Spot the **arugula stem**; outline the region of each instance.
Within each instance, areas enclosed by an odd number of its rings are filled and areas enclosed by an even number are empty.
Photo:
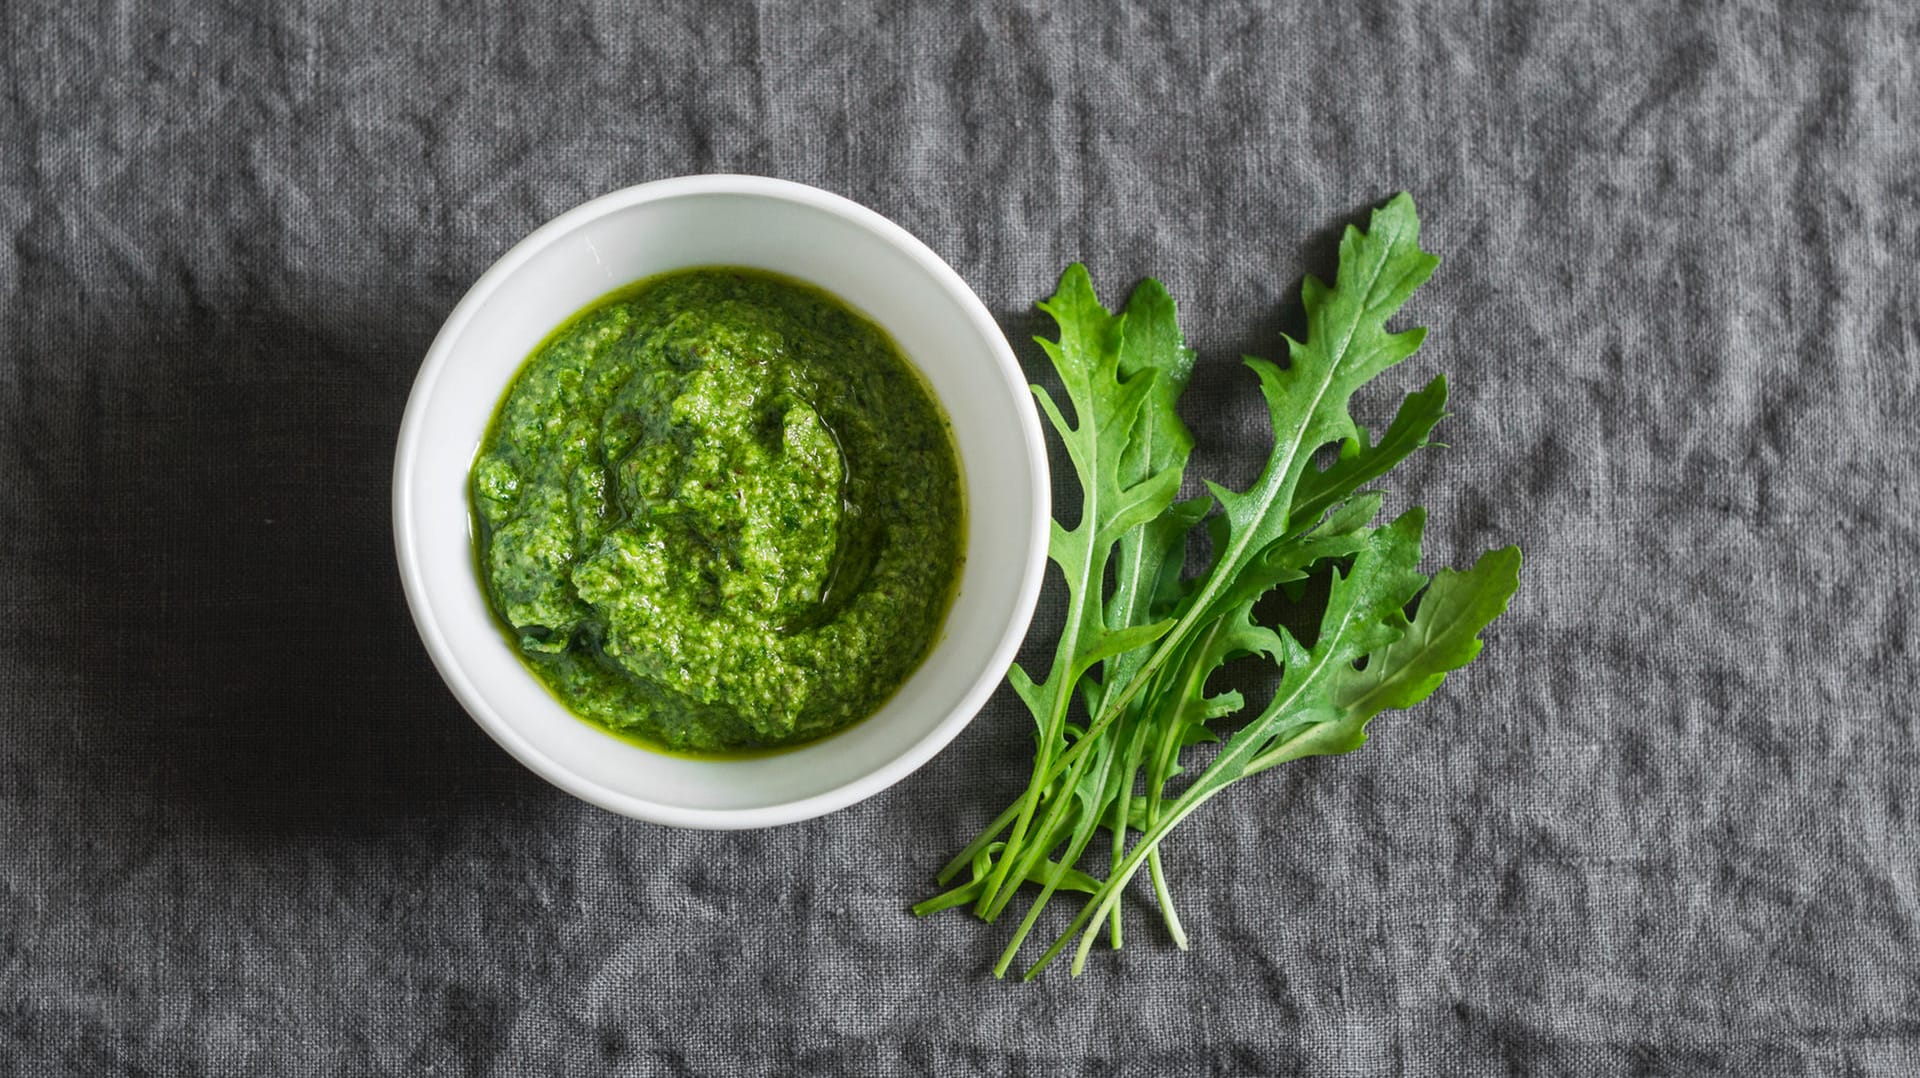
[[[1302,752],[1291,752],[1308,733],[1312,732],[1314,726],[1310,725],[1275,745],[1249,763],[1243,777],[1249,777],[1284,763],[1301,758],[1309,753]]]
[[[911,912],[917,917],[924,917],[936,912],[966,904],[972,901],[977,894],[982,881],[972,880],[932,898],[924,900],[911,907]]]
[[[1144,725],[1136,713],[1131,736],[1126,738],[1126,755],[1109,800],[1111,808],[1109,874],[1116,870],[1124,855],[1134,788],[1139,774],[1141,749],[1145,733]],[[1117,905],[1110,915],[1110,933],[1111,947],[1117,951],[1123,945],[1122,917]]]
[[[1175,826],[1226,786],[1222,784],[1208,788],[1191,790],[1174,803],[1170,814],[1148,829],[1123,860],[1118,871],[1109,877],[1088,901],[1081,911],[1036,963],[1025,972],[1023,979],[1032,980],[1060,954],[1071,940],[1080,935],[1090,922],[1104,917],[1117,906],[1125,888],[1147,860],[1149,855]],[[1087,932],[1074,962],[1073,971],[1077,974],[1083,966],[1086,955],[1091,948],[1093,933]]]
[[[1150,823],[1121,866],[1088,901],[1079,916],[1025,976],[1031,979],[1063,950],[1069,938],[1084,931],[1089,921],[1101,919],[1118,903],[1123,889],[1170,831],[1206,801],[1245,775],[1245,767],[1272,743],[1267,733],[1282,717],[1294,713],[1294,707],[1322,677],[1328,667],[1317,664],[1309,675],[1301,679],[1284,697],[1276,696],[1258,716],[1237,734],[1193,784],[1171,806],[1167,815]],[[1094,933],[1087,931],[1077,951],[1070,971],[1078,975],[1091,949]],[[1311,725],[1297,732],[1289,741],[1305,736]],[[1336,628],[1342,634],[1351,626],[1345,622]],[[1322,641],[1331,652],[1335,642]]]
[[[1189,950],[1189,942],[1179,918],[1166,884],[1161,862],[1159,850],[1157,846],[1149,852],[1148,864],[1154,892],[1163,914],[1163,919],[1176,946],[1182,950]],[[1116,903],[1113,910],[1119,910]]]
[[[994,841],[1013,819],[1018,809],[1017,801],[1007,808],[972,841],[942,868],[935,879],[938,884],[946,884],[983,849]]]
[[[1215,620],[1183,655],[1180,676],[1174,679],[1173,712],[1159,729],[1159,741],[1154,747],[1147,780],[1145,825],[1150,828],[1157,822],[1181,742],[1180,709],[1185,702],[1204,696],[1205,678],[1212,671],[1206,661],[1225,620]],[[1187,949],[1187,939],[1168,891],[1158,851],[1156,847],[1150,854],[1149,864],[1154,891],[1170,936],[1182,950]],[[1160,694],[1163,688],[1155,686],[1155,694]]]
[[[1116,703],[1102,703],[1100,716],[1088,726],[1084,733],[1051,759],[1044,769],[1037,758],[1034,776],[1036,782],[1050,783],[1080,758],[1121,715],[1124,709],[1142,689],[1160,673],[1160,664],[1164,663],[1166,655],[1178,649],[1168,641],[1176,633],[1182,632],[1193,611],[1189,608],[1187,616],[1171,630],[1162,635],[1152,658],[1132,675]],[[1110,692],[1106,699],[1113,699]]]
[[[995,978],[1003,978],[1056,888],[1052,881],[1043,885],[1042,893],[1030,906],[993,967]],[[1062,863],[1071,864],[1075,859],[1071,853],[1062,859]]]
[[[1006,883],[1015,852],[1023,847],[1029,827],[1039,803],[1042,789],[1052,784],[1058,772],[1042,764],[1053,758],[1058,746],[1064,739],[1065,716],[1071,699],[1072,679],[1068,662],[1057,660],[1047,683],[1053,694],[1054,705],[1050,711],[1048,723],[1036,745],[1036,764],[1028,785],[1017,806],[1018,811],[1001,857],[987,878],[975,907],[976,914],[991,922],[995,899]],[[1077,645],[1080,625],[1078,618],[1070,616],[1056,654],[1062,658],[1073,655]]]
[[[1015,881],[1023,879],[1037,862],[1046,856],[1059,842],[1068,824],[1076,818],[1086,818],[1097,827],[1098,812],[1075,812],[1072,807],[1083,771],[1091,758],[1082,756],[1061,782],[1060,792],[1035,833],[1047,835],[1047,842],[1028,842],[1017,850],[1011,843],[1002,851],[1000,868]],[[1018,882],[1006,888],[989,904],[985,904],[984,919],[991,922],[997,918],[1014,896]],[[1066,864],[1075,864],[1086,843],[1083,837],[1062,860]],[[1035,903],[1036,909],[1042,905],[1051,892],[1049,887]],[[1090,837],[1093,827],[1085,828],[1086,836]],[[1014,941],[1016,948],[1019,941],[1018,935]]]
[[[1059,843],[1059,831],[1071,821],[1073,831],[1067,838],[1067,847],[1059,862],[1062,866],[1076,864],[1099,827],[1101,816],[1100,805],[1087,802],[1083,808],[1068,818],[1057,812],[1048,818],[1047,838],[1044,842],[1031,845],[1043,855]],[[995,977],[1003,977],[1037,921],[1061,883],[1065,878],[1064,874],[1051,874],[1043,881],[1041,893],[1032,903],[994,967]],[[1099,774],[1098,785],[1103,794],[1106,790],[1107,774]],[[1068,790],[1077,789],[1077,783],[1071,779],[1065,785]],[[1112,761],[1110,755],[1102,759],[1102,765],[1110,768]],[[1023,869],[1018,879],[1032,878]],[[1013,889],[1009,887],[1008,898]]]

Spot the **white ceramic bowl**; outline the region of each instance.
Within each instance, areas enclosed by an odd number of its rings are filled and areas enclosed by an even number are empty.
[[[474,719],[517,759],[556,785],[587,801],[636,818],[685,827],[748,828],[798,821],[845,807],[893,784],[923,764],[964,728],[1000,682],[1027,628],[1044,569],[1050,494],[1044,444],[1026,381],[1002,333],[979,299],[947,264],[907,232],[869,209],[815,188],[766,178],[721,175],[678,178],[623,189],[564,213],[516,245],[481,277],[449,316],[422,364],[404,416],[395,463],[393,515],[400,572],[416,625],[439,672]],[[505,387],[535,345],[566,318],[617,287],[665,271],[701,265],[738,265],[773,270],[828,289],[889,332],[933,388],[952,422],[968,500],[966,564],[944,631],[927,660],[876,715],[829,738],[771,757],[721,761],[684,759],[637,748],[570,714],[527,671],[490,618],[470,552],[467,474],[489,418]]]

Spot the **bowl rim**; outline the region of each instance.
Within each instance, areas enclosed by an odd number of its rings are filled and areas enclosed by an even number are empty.
[[[411,386],[396,446],[391,508],[400,576],[409,611],[434,666],[469,716],[510,755],[555,786],[587,802],[619,814],[664,825],[698,829],[750,829],[799,822],[845,808],[885,790],[925,764],[967,727],[999,686],[1028,630],[1045,573],[1051,524],[1051,482],[1045,443],[1027,380],[1003,331],[978,296],[948,263],[899,224],[848,198],[802,183],[760,176],[720,173],[657,180],[622,188],[580,204],[535,229],[500,256],[462,296],[438,331]],[[918,264],[954,302],[983,339],[995,368],[1021,407],[1015,408],[1031,487],[1032,526],[1014,608],[988,661],[956,706],[904,752],[867,773],[831,789],[796,800],[749,808],[707,809],[664,804],[607,787],[574,772],[509,725],[466,674],[453,645],[436,617],[419,563],[419,538],[413,529],[414,475],[426,425],[427,401],[450,364],[455,342],[508,278],[532,257],[594,219],[640,204],[715,193],[767,198],[825,211],[871,233]]]

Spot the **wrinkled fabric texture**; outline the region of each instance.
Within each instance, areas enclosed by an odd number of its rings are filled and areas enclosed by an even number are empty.
[[[0,1075],[216,1074],[1905,1075],[1920,1072],[1920,755],[1913,712],[1920,518],[1920,16],[1906,3],[710,5],[80,4],[12,0],[0,16]],[[390,457],[412,376],[441,319],[485,266],[540,222],[589,197],[645,179],[716,170],[771,174],[846,193],[920,235],[984,297],[1034,378],[1049,383],[1032,305],[1079,258],[1112,302],[1144,274],[1166,281],[1202,358],[1183,410],[1198,438],[1193,473],[1245,484],[1268,443],[1245,353],[1276,355],[1301,324],[1301,275],[1331,273],[1338,230],[1401,188],[1416,195],[1442,267],[1404,321],[1433,327],[1426,349],[1359,399],[1372,422],[1437,371],[1455,386],[1444,442],[1398,474],[1389,506],[1430,506],[1430,566],[1517,541],[1528,555],[1521,592],[1477,663],[1414,712],[1386,716],[1362,753],[1289,766],[1236,789],[1188,822],[1165,853],[1193,951],[1173,949],[1138,887],[1125,950],[1023,986],[987,975],[1008,926],[906,914],[941,864],[1025,782],[1032,723],[1006,690],[948,750],[896,788],[834,816],[766,832],[693,834],[621,819],[571,799],[519,767],[468,720],[426,660],[400,593],[389,534]],[[1044,664],[1061,608],[1053,578],[1024,656]]]

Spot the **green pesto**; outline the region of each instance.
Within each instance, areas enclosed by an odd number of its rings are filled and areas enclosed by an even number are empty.
[[[872,714],[923,660],[940,630],[963,560],[963,505],[958,466],[945,417],[888,335],[825,292],[766,272],[705,267],[653,277],[605,297],[567,321],[536,348],[512,382],[481,444],[471,475],[476,557],[490,605],[528,666],[571,711],[631,739],[681,753],[734,753],[792,746],[831,733]]]

